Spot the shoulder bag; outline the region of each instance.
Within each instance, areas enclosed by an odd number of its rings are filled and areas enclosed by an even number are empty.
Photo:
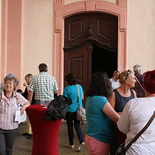
[[[133,138],[129,144],[125,147],[125,143],[121,144],[117,150],[115,155],[125,155],[126,152],[132,144],[133,143],[137,140],[142,133],[146,130],[153,120],[155,116],[155,110],[152,116],[147,123],[139,133]]]
[[[80,102],[80,90],[79,85],[76,84],[78,95],[77,95],[78,109],[76,113],[77,120],[82,121],[86,121],[86,113],[85,109],[81,106],[80,105],[79,100]]]

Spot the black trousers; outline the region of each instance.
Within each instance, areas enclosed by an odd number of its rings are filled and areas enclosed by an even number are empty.
[[[13,145],[15,141],[16,137],[18,133],[18,128],[11,130],[4,130],[0,129],[0,155],[12,155],[12,151]]]
[[[74,127],[76,131],[79,141],[80,145],[83,141],[84,143],[84,139],[82,131],[80,127],[80,120],[79,122],[76,118],[76,112],[67,112],[66,117],[67,124],[68,130],[69,141],[70,145],[74,145],[74,140],[73,142],[74,138],[73,123],[74,121]]]

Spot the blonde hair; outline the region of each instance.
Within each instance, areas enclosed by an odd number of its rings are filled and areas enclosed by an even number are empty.
[[[134,73],[130,70],[125,70],[123,71],[119,74],[118,75],[117,79],[119,79],[119,81],[121,84],[124,83],[128,76],[132,73]]]

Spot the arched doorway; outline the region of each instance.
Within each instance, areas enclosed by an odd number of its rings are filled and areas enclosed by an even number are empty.
[[[127,41],[126,39],[127,33],[126,35],[127,17],[127,0],[119,1],[121,0],[116,0],[115,2],[101,1],[96,0],[92,1],[81,1],[70,3],[65,3],[65,0],[56,0],[58,1],[54,1],[54,13],[53,11],[54,18],[54,38],[53,43],[54,41],[53,52],[54,50],[53,57],[53,66],[54,66],[53,70],[53,74],[56,79],[57,79],[59,86],[59,93],[62,93],[64,88],[64,39],[65,35],[64,34],[64,27],[65,29],[64,23],[65,18],[77,14],[89,12],[96,12],[105,13],[117,16],[118,18],[118,31],[117,29],[118,35],[118,47],[117,51],[118,57],[117,64],[118,62],[118,70],[123,71],[126,67],[127,63],[126,59],[127,59],[126,49],[126,45]]]
[[[75,73],[78,79],[78,83],[81,84],[85,91],[87,90],[88,84],[91,78],[92,73],[96,71],[106,71],[109,76],[111,76],[113,71],[117,69],[117,63],[118,29],[118,20],[117,16],[112,15],[105,13],[95,12],[97,13],[85,13],[79,14],[69,17],[65,19],[65,26],[64,55],[64,76],[69,73],[71,72]],[[64,82],[64,86],[68,85]]]

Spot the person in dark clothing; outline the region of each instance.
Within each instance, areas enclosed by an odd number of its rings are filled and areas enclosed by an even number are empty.
[[[33,76],[32,74],[28,74],[25,76],[25,81],[27,82],[23,84],[25,88],[24,92],[22,94],[27,100],[28,98],[28,88],[27,90],[28,86],[32,80]],[[32,131],[31,126],[29,120],[27,120],[27,127],[26,132],[21,135],[26,136],[28,136],[27,139],[32,139]],[[35,103],[34,96],[33,94],[31,105],[32,104],[34,104]]]
[[[135,74],[134,74],[136,78],[137,82],[136,80],[135,87],[132,89],[134,89],[137,95],[137,97],[145,97],[145,91],[143,87],[144,83],[144,76],[145,75],[141,74],[141,66],[139,65],[135,65],[133,68],[133,70]]]
[[[112,91],[112,95],[108,98],[108,100],[111,105],[115,110],[117,113],[121,115],[124,108],[128,101],[136,97],[136,92],[132,89],[135,85],[136,80],[135,79],[134,73],[130,70],[125,70],[119,74],[117,78],[118,78],[120,83],[120,87],[117,88]],[[116,125],[117,124],[114,124],[115,132],[115,137],[112,141],[110,146],[111,151],[110,153],[111,155],[115,155],[115,153],[119,145],[125,141],[126,137],[126,135],[119,131]]]
[[[71,99],[72,101],[72,102],[68,107],[66,115],[66,119],[68,131],[69,144],[66,144],[65,146],[70,148],[74,148],[74,134],[73,125],[75,129],[79,140],[79,144],[80,144],[77,150],[77,152],[78,152],[82,151],[85,145],[83,133],[80,127],[80,122],[76,117],[76,112],[78,108],[78,106],[83,106],[82,103],[83,98],[84,100],[83,90],[82,86],[78,84],[77,85],[77,80],[75,74],[71,73],[70,73],[65,76],[65,80],[68,82],[68,86],[64,88],[63,93],[63,95]],[[78,89],[79,91],[79,99],[78,96]]]
[[[28,74],[25,76],[25,81],[27,82],[22,85],[26,88],[25,89],[22,95],[27,99],[28,99],[28,88],[27,90],[28,86],[32,80],[33,76],[32,74]],[[34,96],[33,94],[31,105],[35,103]]]

